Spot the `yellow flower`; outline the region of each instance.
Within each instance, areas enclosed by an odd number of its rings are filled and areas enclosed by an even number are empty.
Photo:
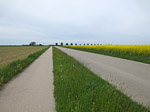
[[[98,50],[108,51],[112,52],[125,53],[123,54],[127,53],[131,55],[137,55],[146,56],[150,56],[150,45],[64,45],[64,47],[79,48],[87,49]]]

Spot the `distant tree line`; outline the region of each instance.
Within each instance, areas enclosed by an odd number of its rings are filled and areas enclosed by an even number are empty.
[[[36,44],[36,42],[31,42],[30,41],[29,46],[44,46],[41,44]]]
[[[21,46],[44,46],[41,44],[36,44],[36,42],[31,42],[28,44],[24,44]]]
[[[75,44],[72,43],[68,44],[70,43],[65,43],[65,45],[62,41],[61,43],[55,43],[55,46],[59,46],[68,45],[103,45],[101,44],[95,44],[85,43],[81,44],[73,43]],[[31,42],[27,45],[22,45],[25,46],[44,46],[42,44],[38,44],[35,42]],[[105,44],[108,45],[112,45],[110,44]],[[52,44],[51,46],[53,46]]]
[[[74,43],[76,44],[70,43],[71,44],[67,43],[63,44],[63,42],[59,43],[61,44],[55,43],[56,47],[57,46],[70,45],[103,45],[101,44],[92,44],[86,43],[88,44],[83,43],[85,44],[80,44]]]
[[[73,43],[67,43],[59,42],[61,43],[56,43],[52,45],[49,46],[55,46],[53,45],[57,46],[70,45],[103,45],[101,44],[95,44],[85,43],[81,44]],[[25,44],[22,46],[44,46],[42,44],[38,44],[35,42],[30,42],[29,44]],[[113,45],[111,44],[105,44],[108,45]]]

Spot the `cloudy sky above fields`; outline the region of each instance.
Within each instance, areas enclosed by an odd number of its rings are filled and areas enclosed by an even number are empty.
[[[150,44],[150,0],[0,0],[0,45],[3,45],[7,44],[11,45],[16,44],[27,44],[32,41],[36,41],[37,43],[48,44],[52,44],[56,42],[90,43],[113,44]]]

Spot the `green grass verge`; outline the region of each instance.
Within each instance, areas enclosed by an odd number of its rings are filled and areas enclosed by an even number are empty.
[[[139,104],[138,104],[122,93],[106,81],[100,78],[74,59],[56,48],[53,48],[53,54],[54,74],[54,85],[55,87],[54,94],[56,102],[56,110],[59,112],[150,112],[148,109]]]
[[[130,55],[130,53],[122,53],[113,51],[109,51],[108,49],[108,51],[100,50],[93,49],[79,48],[65,47],[68,48],[78,50],[89,52],[100,54],[105,55],[116,57],[130,60],[141,62],[150,64],[150,56],[135,55]]]
[[[24,67],[25,68],[36,59],[50,47],[46,47],[48,48],[45,48],[32,54],[31,54],[26,58],[22,60],[17,60],[10,63],[6,66],[1,68],[0,69],[0,86],[1,86],[5,83],[6,83],[15,76],[19,73],[23,71]]]

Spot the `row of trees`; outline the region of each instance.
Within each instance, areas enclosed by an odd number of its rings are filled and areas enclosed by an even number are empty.
[[[62,47],[64,45],[62,41],[60,44]],[[58,46],[58,43],[55,43],[56,46]],[[69,45],[67,42],[65,45]],[[73,43],[69,44],[72,45],[73,45]]]
[[[68,44],[70,43],[65,43],[65,45],[62,41],[60,44],[56,43],[54,44],[57,46],[61,45],[59,46],[67,45],[103,45],[101,44],[88,44],[90,43],[84,44],[86,43],[82,44],[76,44],[78,43],[73,44],[73,43]],[[36,42],[31,42],[30,41],[29,46],[42,46],[42,44],[36,44]]]
[[[101,44],[91,44],[87,43],[87,44],[84,43],[83,45],[103,45]],[[68,43],[64,44],[63,43],[62,41],[60,44],[60,46],[67,45],[69,45]],[[79,44],[75,43],[76,44],[70,43],[70,45],[77,45],[81,45],[83,44]],[[55,43],[56,46],[58,46],[58,43]]]

